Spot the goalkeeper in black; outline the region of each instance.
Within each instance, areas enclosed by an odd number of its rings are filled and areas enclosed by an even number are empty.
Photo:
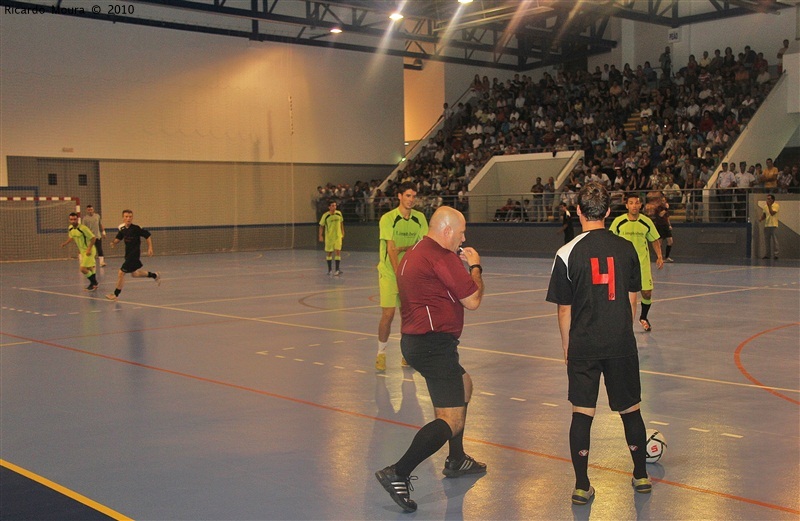
[[[634,463],[632,486],[639,493],[651,493],[652,485],[646,471],[646,429],[640,412],[641,390],[637,344],[632,328],[636,307],[636,295],[641,289],[641,275],[638,255],[630,242],[607,231],[603,224],[609,213],[609,194],[602,184],[590,182],[579,191],[577,212],[583,232],[558,250],[553,266],[546,300],[558,305],[558,322],[568,377],[568,398],[572,405],[572,421],[569,434],[570,452],[576,478],[575,487],[571,499],[574,504],[582,505],[588,503],[595,493],[588,476],[588,461],[591,428],[599,392],[600,376],[604,377],[610,408],[621,415],[628,447]]]

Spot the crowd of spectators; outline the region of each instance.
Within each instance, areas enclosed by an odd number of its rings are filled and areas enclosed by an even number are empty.
[[[594,71],[560,71],[554,76],[546,72],[539,82],[519,73],[504,81],[476,75],[470,87],[473,95],[468,102],[444,106],[442,126],[405,165],[394,182],[390,182],[383,193],[376,188],[379,182],[357,183],[355,187],[334,187],[332,195],[343,202],[350,200],[357,218],[369,221],[391,206],[394,184],[410,180],[417,184],[420,209],[428,214],[443,203],[467,210],[467,184],[492,156],[542,151],[583,150],[585,159],[580,162],[558,195],[537,194],[532,187],[529,212],[524,211],[525,201],[512,201],[513,206],[524,209],[496,213],[498,220],[540,220],[557,219],[557,202],[570,204],[579,187],[590,179],[604,181],[613,191],[661,191],[672,204],[686,204],[682,190],[706,186],[727,151],[775,83],[763,54],[747,46],[735,56],[731,47],[704,54],[699,61],[692,54],[684,66],[673,68],[669,47],[662,53],[657,70],[648,61],[634,69],[627,64],[620,71],[613,65],[598,66]],[[787,190],[798,190],[797,176],[788,181]],[[756,172],[754,185],[762,182]]]

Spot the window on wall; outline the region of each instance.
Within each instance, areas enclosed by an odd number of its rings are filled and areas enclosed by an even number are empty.
[[[78,177],[78,182],[79,186],[88,186],[88,176],[85,174],[79,174]]]
[[[49,173],[48,176],[48,185],[53,186],[54,186],[58,185],[58,181],[57,174],[53,173]]]

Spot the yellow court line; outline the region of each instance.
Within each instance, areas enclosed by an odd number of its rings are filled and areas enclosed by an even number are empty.
[[[7,347],[19,345],[31,344],[33,342],[27,341],[24,341],[20,342],[4,343],[0,344],[0,347]]]
[[[41,484],[64,495],[112,518],[121,521],[132,521],[132,519],[116,511],[98,503],[82,495],[34,473],[4,460],[0,458],[0,465]]]

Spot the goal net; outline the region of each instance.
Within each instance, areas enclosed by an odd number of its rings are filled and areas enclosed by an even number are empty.
[[[66,239],[66,232],[69,225],[68,216],[71,212],[80,212],[80,204],[78,199],[73,197],[18,197],[0,196],[0,221],[3,227],[3,239],[0,243],[0,262],[17,261],[63,259],[76,256],[74,249],[61,248],[60,244]]]

